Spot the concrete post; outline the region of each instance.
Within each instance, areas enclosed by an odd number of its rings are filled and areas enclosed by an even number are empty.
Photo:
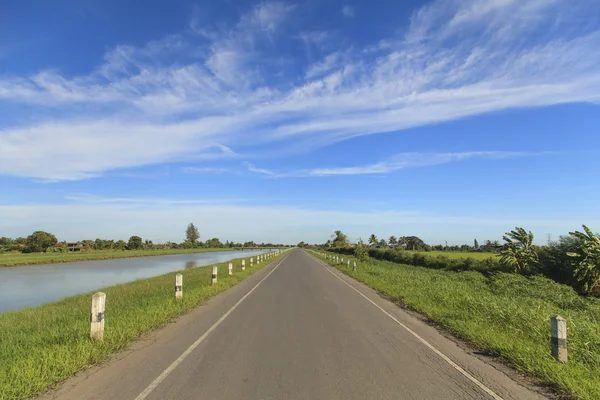
[[[104,317],[105,313],[106,293],[98,292],[92,296],[92,300],[90,322],[91,323],[90,330],[90,335],[91,339],[98,340],[103,340],[104,325],[105,319]]]
[[[175,295],[176,299],[181,299],[182,297],[182,274],[178,274],[176,275],[175,286]]]
[[[242,260],[242,268],[241,266],[243,272],[245,269],[245,260]]]
[[[353,265],[353,271],[356,271],[356,262],[354,262]]]
[[[229,276],[232,276],[233,272],[233,263],[230,262],[228,266],[228,270]]]
[[[566,320],[559,316],[555,316],[551,318],[551,332],[552,354],[554,358],[560,362],[566,363],[568,361],[567,338],[567,327]]]
[[[217,266],[213,266],[212,269],[212,285],[215,285],[217,282]]]

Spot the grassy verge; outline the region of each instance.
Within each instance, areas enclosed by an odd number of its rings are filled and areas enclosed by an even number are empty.
[[[499,256],[493,253],[479,252],[444,252],[440,251],[422,252],[415,251],[405,250],[409,254],[419,254],[423,255],[427,257],[440,257],[442,256],[451,259],[472,258],[478,260],[483,260],[491,258],[497,259]]]
[[[82,252],[60,253],[38,253],[16,254],[0,254],[0,267],[40,264],[96,260],[124,258],[170,255],[196,253],[236,250],[231,248],[196,248],[194,249],[176,249],[154,250],[137,250],[115,251],[100,251]]]
[[[341,271],[377,290],[408,308],[416,310],[460,337],[491,353],[554,388],[560,393],[576,399],[600,399],[600,299],[581,297],[570,287],[539,276],[529,278],[514,274],[496,273],[487,278],[476,271],[452,272],[372,260],[367,263],[357,263],[358,267],[356,273],[345,265],[336,267]],[[565,364],[558,363],[550,356],[550,318],[558,314],[568,320],[569,363]]]
[[[210,286],[212,268],[196,268],[183,271],[183,300],[177,301],[174,296],[174,279],[176,272],[101,289],[107,295],[105,335],[104,342],[92,342],[89,338],[89,320],[91,293],[71,297],[34,308],[12,312],[0,313],[0,400],[27,399],[83,369],[104,360],[111,354],[121,350],[145,333],[162,326],[196,307],[208,299],[234,285],[267,264],[267,261],[241,272],[241,259],[234,260],[234,274],[230,278],[227,274],[228,262],[218,264],[219,272],[218,285]]]

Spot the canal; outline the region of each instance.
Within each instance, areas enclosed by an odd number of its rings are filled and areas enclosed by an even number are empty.
[[[250,257],[267,252],[267,249],[254,250],[198,253],[103,260],[47,264],[0,268],[0,311],[15,310],[47,303],[80,293],[89,292],[104,287],[132,281],[137,279],[151,277],[174,271],[206,266],[236,258]]]

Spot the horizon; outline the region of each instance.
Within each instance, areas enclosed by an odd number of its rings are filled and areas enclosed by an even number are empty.
[[[537,245],[586,226],[600,231],[600,214],[594,205],[600,186],[592,177],[600,147],[600,52],[600,9],[590,0],[574,3],[563,0],[445,0],[396,2],[332,1],[325,4],[308,1],[240,1],[233,6],[217,1],[146,2],[142,8],[112,0],[80,2],[62,0],[32,7],[20,2],[3,6],[0,17],[0,186],[0,236],[25,237],[37,230],[48,231],[64,242],[99,238],[119,240],[135,235],[154,242],[182,242],[187,224],[194,221],[202,237],[241,242],[324,244],[335,230],[342,230],[354,242],[373,233],[381,238],[416,235],[428,243],[456,245],[502,239],[502,235],[520,225],[535,234]]]

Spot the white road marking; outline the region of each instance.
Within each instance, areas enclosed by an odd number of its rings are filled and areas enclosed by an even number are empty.
[[[180,364],[208,337],[210,333],[214,331],[251,293],[258,288],[258,286],[270,276],[288,257],[287,254],[275,267],[230,309],[214,324],[198,339],[167,368],[143,391],[134,400],[143,400],[155,390],[169,375]]]
[[[387,316],[411,334],[427,347],[440,357],[455,369],[472,382],[489,395],[496,400],[503,400],[503,398],[498,395],[474,377],[436,348],[411,329],[381,307],[357,289],[341,278],[329,269],[325,268],[326,271],[330,273],[342,282],[348,286],[376,307]],[[330,266],[324,263],[319,259],[316,259],[324,266]]]

